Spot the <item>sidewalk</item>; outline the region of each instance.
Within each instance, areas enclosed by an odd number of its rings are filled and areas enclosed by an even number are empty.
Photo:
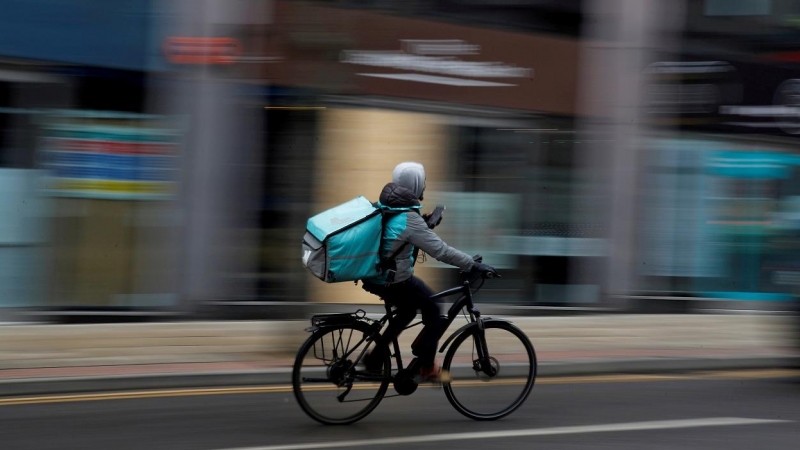
[[[307,321],[193,322],[100,325],[0,325],[0,396],[106,390],[247,385],[288,383],[294,353],[306,336]],[[536,348],[541,376],[553,376],[598,373],[761,368],[785,365],[795,351],[790,345],[791,323],[789,317],[773,315],[696,315],[605,315],[558,317],[506,317],[526,332]],[[401,343],[405,349],[417,331],[411,329]]]

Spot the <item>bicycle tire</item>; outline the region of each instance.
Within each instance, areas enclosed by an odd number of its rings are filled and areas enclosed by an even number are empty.
[[[349,416],[342,418],[327,417],[312,407],[307,400],[302,389],[302,368],[307,354],[314,348],[316,343],[332,332],[338,330],[354,330],[367,335],[373,330],[367,324],[353,323],[339,326],[325,327],[314,332],[301,346],[296,356],[292,374],[292,384],[295,397],[302,410],[311,418],[325,425],[346,425],[359,421],[368,415],[376,408],[383,398],[391,380],[391,360],[389,351],[383,351],[384,362],[383,367],[382,380],[375,396],[364,408]]]
[[[500,419],[510,414],[520,407],[527,399],[534,386],[537,372],[537,361],[534,347],[524,332],[509,322],[499,321],[486,321],[484,325],[486,330],[498,329],[507,331],[519,339],[525,348],[528,356],[528,372],[524,387],[518,397],[509,405],[505,408],[493,413],[478,413],[469,409],[460,402],[454,392],[452,383],[447,383],[443,385],[444,392],[451,405],[461,414],[472,419],[480,421],[488,421]],[[469,338],[473,337],[478,331],[478,327],[473,327],[466,330],[456,338],[448,350],[443,363],[443,369],[450,371],[454,356],[462,344]],[[491,357],[491,345],[489,351]]]

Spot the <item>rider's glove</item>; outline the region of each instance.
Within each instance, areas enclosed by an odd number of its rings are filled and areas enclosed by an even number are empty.
[[[500,275],[494,267],[481,263],[475,262],[472,267],[471,271],[474,273],[478,273],[485,276],[494,277],[499,277]]]

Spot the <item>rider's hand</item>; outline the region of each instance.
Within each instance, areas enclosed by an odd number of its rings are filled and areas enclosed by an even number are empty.
[[[475,262],[472,267],[471,271],[474,273],[477,273],[487,277],[499,277],[500,275],[494,267],[481,263]]]

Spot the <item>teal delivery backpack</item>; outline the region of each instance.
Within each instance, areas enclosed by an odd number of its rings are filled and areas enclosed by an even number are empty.
[[[308,220],[302,246],[302,260],[305,267],[316,277],[328,283],[355,281],[371,278],[381,274],[381,262],[379,254],[383,229],[383,216],[381,208],[361,196],[323,212]]]

